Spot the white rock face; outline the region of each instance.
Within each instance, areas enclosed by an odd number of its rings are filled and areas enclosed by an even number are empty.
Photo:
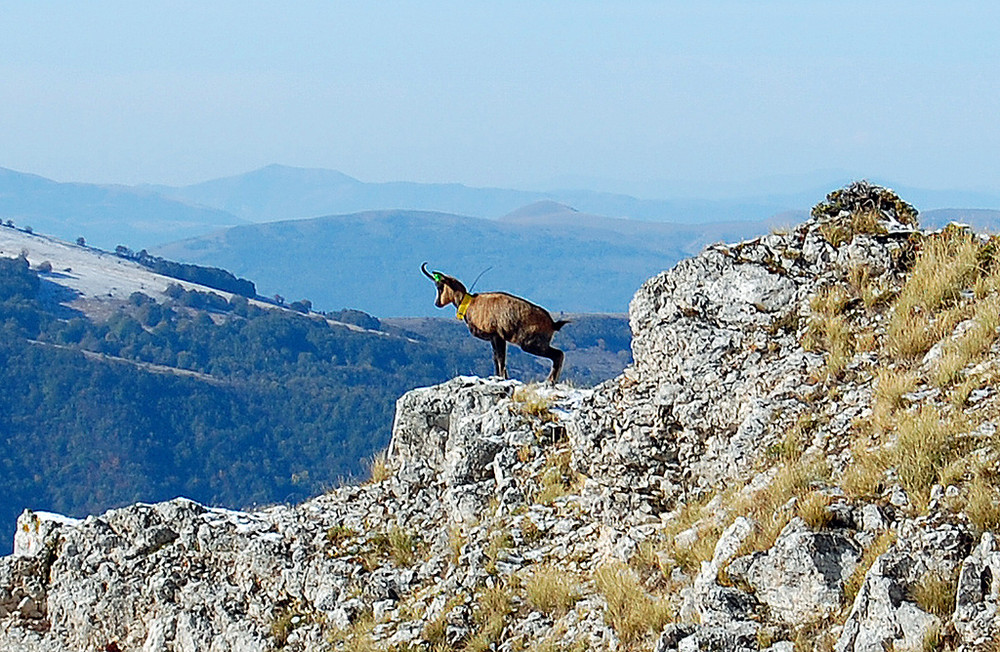
[[[817,532],[811,530],[797,517],[785,527],[769,550],[743,559],[739,569],[730,566],[729,574],[743,580],[752,588],[757,599],[767,606],[773,619],[794,626],[802,626],[833,614],[839,610],[844,596],[844,586],[856,567],[861,552],[860,547],[849,533],[836,530]]]
[[[952,577],[971,550],[970,537],[966,529],[949,523],[936,523],[927,519],[905,522],[900,526],[898,544],[876,560],[867,574],[853,605],[836,648],[837,652],[885,650],[888,645],[900,649],[921,649],[928,634],[943,625],[941,618],[925,611],[916,603],[912,588],[928,576]],[[970,598],[970,604],[979,601]]]

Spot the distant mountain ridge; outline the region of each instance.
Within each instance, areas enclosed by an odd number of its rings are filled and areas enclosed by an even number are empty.
[[[688,225],[617,220],[575,211],[549,203],[494,220],[427,211],[376,211],[242,226],[156,248],[153,252],[172,260],[200,264],[208,261],[256,281],[261,294],[276,292],[294,293],[288,299],[307,297],[320,309],[333,310],[348,306],[380,316],[441,316],[445,311],[433,307],[433,288],[418,270],[423,261],[470,284],[481,271],[490,268],[476,290],[503,290],[525,296],[554,312],[625,312],[633,292],[643,280],[714,241],[745,238],[768,230],[764,222]]]
[[[136,245],[140,248],[152,244],[200,234],[245,223],[243,219],[221,210],[170,199],[150,190],[125,186],[57,182],[36,175],[0,168],[0,220],[11,221],[22,227],[28,227],[72,241],[79,237],[105,249],[112,249],[118,244]]]
[[[794,195],[725,200],[639,198],[628,195],[579,189],[539,191],[471,187],[456,183],[364,182],[337,171],[270,165],[247,173],[183,187],[153,186],[149,187],[166,197],[228,211],[246,220],[259,222],[388,209],[430,210],[489,218],[497,218],[539,201],[553,201],[572,205],[583,211],[638,220],[685,222],[747,220],[762,220],[777,212],[815,203],[819,197]]]
[[[564,283],[561,291],[547,291],[557,304],[568,297],[571,309],[622,311],[637,283],[715,240],[756,236],[769,227],[799,223],[827,191],[804,181],[762,185],[760,193],[728,198],[646,198],[584,189],[528,190],[471,187],[456,183],[366,182],[338,171],[272,165],[250,172],[181,187],[104,185],[56,182],[36,175],[0,169],[0,219],[71,241],[81,237],[88,243],[111,251],[121,244],[135,251],[158,248],[179,252],[173,258],[187,262],[207,262],[196,249],[224,239],[209,234],[261,222],[281,222],[333,216],[422,212],[463,217],[449,229],[470,229],[467,238],[450,239],[447,247],[437,247],[420,238],[440,238],[443,224],[429,231],[399,232],[388,246],[360,233],[358,242],[369,248],[347,253],[354,235],[349,229],[336,232],[341,241],[318,243],[311,250],[321,261],[336,251],[339,258],[358,258],[352,270],[365,270],[379,283],[393,288],[393,281],[372,257],[407,257],[417,251],[474,275],[488,266],[507,270],[497,284],[505,286],[512,281],[531,292],[543,278],[558,288],[560,276],[579,286],[576,266],[538,266],[549,257],[573,258],[609,271],[590,292],[602,305],[580,306]],[[1000,230],[1000,212],[985,209],[1000,205],[1000,193],[907,189],[906,194],[923,213],[922,223],[931,227],[955,218],[983,230]],[[329,279],[306,279],[300,263],[290,258],[273,274],[265,269],[258,277],[270,290],[314,295],[326,309],[358,305],[354,297],[333,291]],[[227,261],[228,268],[251,275],[285,255],[268,251],[268,243],[240,249],[249,259]],[[368,309],[377,311],[380,305],[394,315],[404,308],[401,304],[372,301]],[[344,268],[324,263],[323,272],[334,274],[344,288]],[[521,270],[533,270],[531,282],[519,283]],[[206,240],[182,245],[168,244],[199,237]],[[575,243],[564,253],[556,249],[571,239]],[[399,238],[416,237],[408,246],[399,245]],[[461,223],[470,219],[496,222],[488,227],[480,222]],[[538,247],[539,239],[548,239],[551,246]],[[393,228],[384,216],[380,229]],[[404,273],[393,261],[393,274]],[[367,297],[379,296],[364,287]]]

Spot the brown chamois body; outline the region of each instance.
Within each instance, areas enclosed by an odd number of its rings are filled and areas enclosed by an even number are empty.
[[[425,262],[421,267],[422,272],[436,284],[437,290],[435,305],[440,308],[452,303],[458,311],[459,318],[463,319],[473,336],[491,342],[496,376],[507,379],[506,358],[506,346],[508,342],[518,345],[525,352],[550,359],[553,365],[547,381],[553,384],[558,381],[565,355],[562,351],[551,346],[551,338],[568,321],[554,321],[547,310],[522,298],[502,292],[469,293],[463,284],[455,278],[438,272],[428,273]]]

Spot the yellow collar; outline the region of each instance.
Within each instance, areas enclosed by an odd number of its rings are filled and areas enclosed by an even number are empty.
[[[468,308],[470,304],[472,299],[472,295],[468,293],[465,293],[464,297],[458,307],[456,317],[459,320],[464,320],[465,315]]]

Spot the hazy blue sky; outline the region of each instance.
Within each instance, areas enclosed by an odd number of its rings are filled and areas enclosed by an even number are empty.
[[[830,170],[924,187],[1000,189],[1000,4],[988,2],[849,2],[769,1],[737,2],[438,1],[194,2],[10,2],[0,0],[0,166],[68,181],[188,183],[246,171],[270,163],[337,169],[364,180],[454,181],[471,185],[542,185],[569,177],[621,180],[620,188],[640,190],[646,180],[731,185],[755,178]]]

